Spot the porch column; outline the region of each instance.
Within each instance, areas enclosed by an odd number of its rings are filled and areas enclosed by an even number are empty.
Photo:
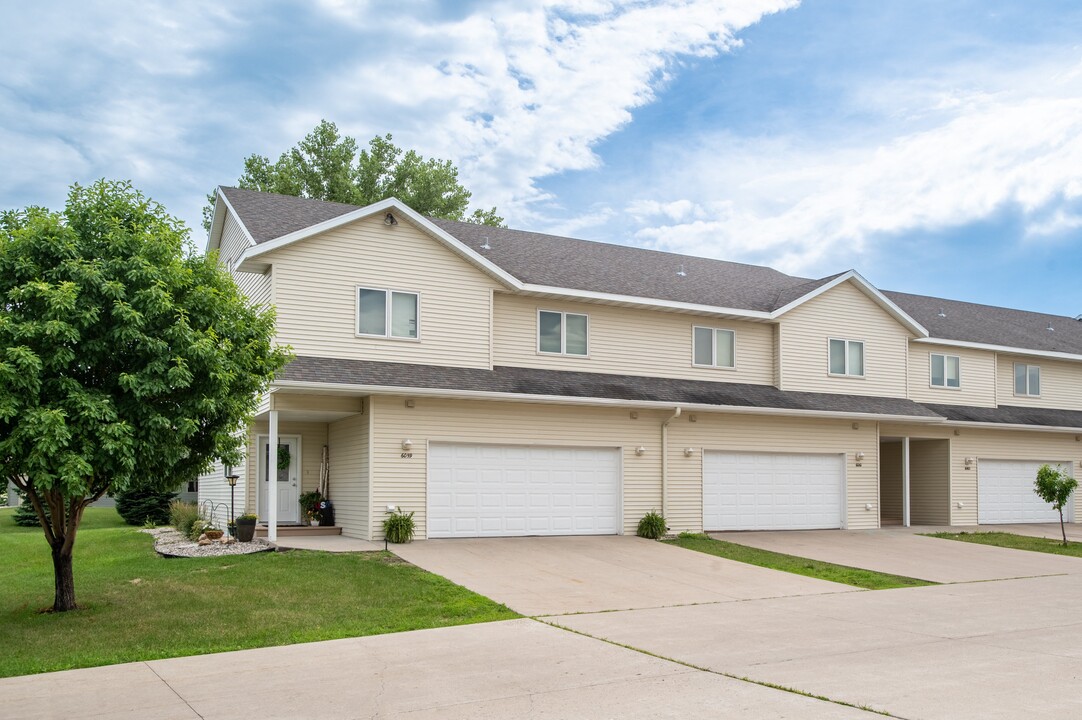
[[[277,498],[278,454],[279,437],[278,428],[278,411],[273,409],[269,411],[269,428],[267,470],[267,540],[275,543],[277,539]]]
[[[902,471],[903,493],[903,524],[906,528],[911,526],[910,517],[910,441],[909,437],[904,437],[902,443]]]

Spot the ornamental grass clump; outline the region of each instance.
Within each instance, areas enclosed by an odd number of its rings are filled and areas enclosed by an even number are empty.
[[[649,511],[639,522],[636,533],[639,537],[656,540],[661,539],[667,531],[667,525],[663,516],[655,511]]]
[[[411,541],[414,535],[415,530],[414,517],[414,512],[405,513],[400,507],[396,507],[383,522],[383,528],[386,539],[392,543],[407,543]]]

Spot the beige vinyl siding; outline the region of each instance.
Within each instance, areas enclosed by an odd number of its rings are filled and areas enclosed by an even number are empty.
[[[300,493],[318,489],[322,447],[328,442],[327,424],[319,422],[302,422],[279,420],[279,436],[299,436],[301,440],[300,445],[301,462]],[[246,504],[250,512],[256,512],[255,486],[257,485],[257,437],[269,435],[269,426],[266,420],[254,423],[249,443],[248,476],[250,480],[248,491],[245,496]]]
[[[230,514],[230,488],[224,477],[224,467],[220,461],[216,461],[211,469],[199,476],[197,500],[201,507],[208,500],[215,509],[215,519],[219,521],[223,530]],[[243,460],[234,470],[240,476],[235,490],[235,512],[237,516],[245,513],[246,475],[245,468],[246,464]],[[185,482],[183,489],[188,489]]]
[[[977,478],[979,459],[1073,462],[1076,477],[1082,467],[1078,464],[1082,457],[1082,442],[1076,441],[1074,434],[1033,431],[960,428],[957,436],[951,427],[941,427],[883,424],[880,431],[882,435],[950,439],[950,523],[954,525],[976,525],[978,515]],[[1082,520],[1082,495],[1076,492],[1074,496],[1076,520]],[[966,456],[976,461],[968,471],[964,463]]]
[[[598,304],[561,301],[502,293],[494,293],[494,364],[498,366],[530,367],[603,373],[773,385],[774,377],[773,325],[729,320],[651,310],[627,308]],[[585,314],[589,316],[587,357],[538,353],[538,310],[546,310]],[[734,330],[736,350],[735,369],[693,366],[692,326]]]
[[[441,243],[400,217],[398,226],[384,226],[381,216],[357,221],[270,253],[266,259],[273,264],[275,302],[278,308],[278,342],[291,344],[298,355],[359,359],[462,367],[489,368],[491,363],[489,333],[492,290],[497,283]],[[357,337],[356,296],[357,286],[419,293],[419,340]]]
[[[949,440],[911,440],[910,445],[910,515],[911,525],[943,525],[950,524],[951,517],[950,460],[951,449]]]
[[[330,457],[330,497],[334,506],[336,525],[341,526],[343,535],[364,539],[368,537],[370,509],[368,505],[369,493],[369,415],[359,414],[328,424],[328,441]]]
[[[986,407],[996,407],[996,356],[994,352],[988,351],[928,345],[913,341],[909,347],[909,398],[918,402]],[[931,385],[930,366],[930,354],[952,355],[960,357],[960,388],[946,388]]]
[[[1004,406],[1042,407],[1061,409],[1082,410],[1082,362],[1059,361],[1034,357],[1027,357],[1005,354],[998,354],[998,381],[999,405]],[[1015,363],[1040,366],[1041,393],[1039,397],[1014,395],[1014,367]]]
[[[623,482],[623,532],[632,535],[639,520],[649,510],[661,510],[661,422],[673,414],[669,411],[639,411],[635,420],[628,409],[417,398],[413,409],[405,406],[404,397],[371,397],[372,445],[372,537],[380,540],[379,522],[383,507],[394,504],[416,513],[418,537],[426,537],[427,443],[435,441],[477,443],[622,448]],[[847,492],[847,525],[852,528],[872,528],[878,525],[877,443],[874,423],[862,423],[853,431],[851,422],[728,414],[685,413],[669,426],[669,483],[667,517],[673,531],[702,531],[702,450],[711,450],[846,454]],[[402,458],[401,441],[407,437],[413,440],[412,458]],[[861,468],[855,467],[854,454],[859,449],[867,454]],[[647,450],[640,457],[633,450],[640,444]],[[695,449],[689,458],[682,452],[687,446]]]
[[[782,390],[821,392],[860,395],[906,397],[906,367],[909,332],[852,283],[845,282],[785,314],[781,319],[782,327],[781,361]],[[864,341],[864,378],[829,376],[828,343],[829,338]]]
[[[231,213],[226,213],[219,250],[219,259],[227,268],[231,267],[243,251],[248,248],[250,244],[241,227]],[[233,278],[241,292],[245,295],[254,306],[266,306],[270,301],[270,278],[269,273],[255,273],[232,271]]]
[[[902,465],[903,461],[903,444],[899,442],[882,442],[880,449],[880,494],[881,518],[899,522],[903,521],[904,510],[903,505],[904,486]]]

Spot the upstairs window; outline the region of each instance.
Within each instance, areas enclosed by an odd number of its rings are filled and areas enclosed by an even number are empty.
[[[933,353],[930,356],[930,382],[933,387],[960,388],[960,360],[958,356]]]
[[[864,377],[864,342],[851,340],[829,339],[829,374],[841,376]]]
[[[1015,389],[1015,395],[1022,396],[1040,396],[1040,366],[1021,363],[1014,363]]]
[[[418,338],[419,326],[419,297],[417,293],[365,288],[358,288],[357,303],[357,331],[358,335],[412,339]]]
[[[735,331],[696,326],[693,329],[693,364],[699,366],[706,366],[724,368],[735,368]]]
[[[581,356],[588,356],[588,315],[580,314],[540,310],[538,316],[538,352]]]

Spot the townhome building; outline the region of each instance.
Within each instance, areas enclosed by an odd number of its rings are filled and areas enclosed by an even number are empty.
[[[671,531],[758,530],[1047,522],[1059,516],[1031,491],[1037,468],[1045,462],[1076,475],[1082,461],[1082,323],[1073,318],[879,290],[854,270],[819,279],[798,278],[764,267],[424,217],[394,198],[364,207],[219,187],[208,244],[252,303],[277,310],[277,343],[291,346],[296,357],[273,383],[246,435],[246,462],[236,469],[238,501],[274,526],[302,521],[298,494],[316,488],[325,473],[341,533],[366,540],[382,540],[382,522],[392,507],[414,513],[419,538],[632,533],[646,512],[662,512]],[[199,498],[227,503],[229,491],[220,465],[199,480]],[[1067,519],[1080,518],[1077,497]]]

